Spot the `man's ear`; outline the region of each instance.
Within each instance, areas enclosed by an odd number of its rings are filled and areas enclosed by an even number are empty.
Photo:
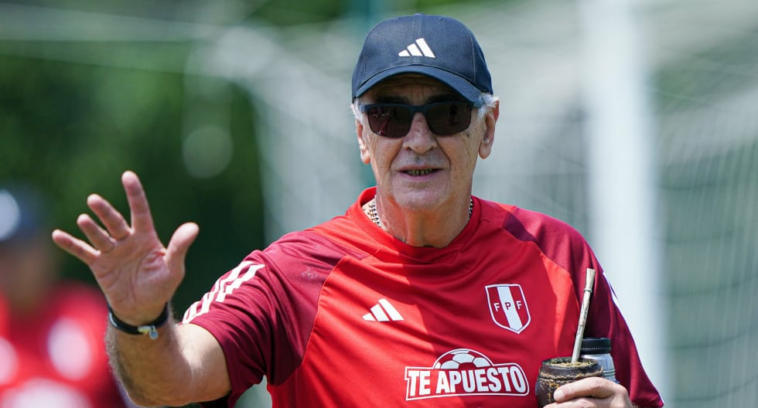
[[[491,153],[494,142],[496,123],[499,117],[499,101],[495,101],[494,107],[486,114],[484,122],[485,129],[483,137],[479,147],[479,155],[482,159],[486,159]]]
[[[356,119],[356,132],[359,146],[361,161],[365,164],[370,164],[370,157],[367,140],[366,141],[367,136],[363,134],[365,129],[361,121]]]

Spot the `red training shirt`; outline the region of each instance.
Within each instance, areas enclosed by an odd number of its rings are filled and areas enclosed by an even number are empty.
[[[611,337],[617,379],[628,389],[633,403],[642,407],[660,407],[664,404],[642,367],[629,329],[613,301],[610,288],[593,253],[579,233],[566,224],[541,214],[476,198],[470,222],[446,248],[410,247],[374,225],[360,208],[375,195],[375,187],[364,191],[346,214],[308,230],[288,234],[264,250],[251,253],[240,265],[220,278],[211,291],[187,310],[183,322],[203,326],[217,338],[226,356],[232,391],[228,398],[205,405],[233,407],[240,394],[266,376],[275,407],[390,407],[478,407],[483,406],[536,407],[534,387],[541,362],[548,358],[571,355],[587,267],[598,271],[585,337]]]

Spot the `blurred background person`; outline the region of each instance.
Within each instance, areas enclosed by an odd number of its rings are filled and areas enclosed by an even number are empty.
[[[24,187],[6,188],[0,185],[0,408],[54,407],[59,408],[118,408],[127,406],[111,373],[103,345],[106,323],[106,307],[100,294],[90,286],[58,279],[59,266],[57,256],[52,252],[45,221],[46,213],[42,197],[32,189]]]

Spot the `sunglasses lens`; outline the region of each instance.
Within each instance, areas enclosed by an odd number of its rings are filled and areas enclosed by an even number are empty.
[[[442,102],[440,103],[430,104],[425,116],[428,126],[433,133],[440,136],[452,135],[461,132],[469,127],[471,120],[471,109],[470,105],[464,102]]]
[[[423,112],[430,130],[438,136],[452,135],[463,131],[469,127],[471,120],[471,105],[465,102],[439,102],[421,106],[414,106],[398,104],[384,104],[368,105],[366,111],[370,127],[373,132],[381,136],[393,138],[400,138],[405,136],[410,130],[415,112]]]
[[[410,107],[404,106],[375,106],[370,108],[366,111],[371,130],[378,135],[393,138],[404,137],[410,129],[412,118]]]

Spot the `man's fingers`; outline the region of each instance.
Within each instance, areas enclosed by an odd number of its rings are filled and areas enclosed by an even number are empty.
[[[174,233],[170,241],[167,249],[166,260],[168,266],[171,271],[175,271],[179,269],[183,270],[185,257],[190,246],[193,243],[199,232],[198,224],[192,223],[185,223],[178,228]]]
[[[65,251],[74,256],[89,266],[97,259],[97,251],[85,242],[78,239],[63,231],[55,229],[52,234],[52,238],[56,245]]]
[[[92,218],[85,214],[81,214],[77,219],[77,224],[90,242],[93,247],[102,253],[106,253],[110,251],[114,248],[115,244],[106,231],[103,230]]]
[[[126,192],[131,212],[132,227],[135,231],[142,232],[149,232],[154,230],[154,226],[146,195],[139,179],[135,173],[131,171],[126,171],[122,176],[122,183]]]
[[[98,217],[112,237],[116,240],[122,240],[129,236],[131,231],[129,226],[119,211],[118,211],[106,200],[96,194],[92,194],[87,198],[87,203],[90,208]]]
[[[632,406],[626,389],[620,385],[604,378],[594,377],[584,379],[561,386],[554,392],[554,398],[558,407],[585,407],[589,406],[618,407],[631,408]]]
[[[560,387],[555,391],[554,396],[556,402],[562,402],[582,397],[589,397],[602,399],[612,396],[614,393],[613,386],[617,385],[603,378],[595,377],[591,378],[587,378],[564,385]]]

